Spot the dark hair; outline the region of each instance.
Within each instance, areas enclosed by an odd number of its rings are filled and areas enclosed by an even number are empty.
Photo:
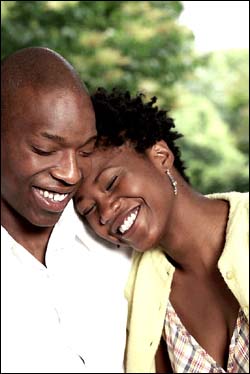
[[[123,92],[115,88],[110,92],[103,88],[99,88],[91,97],[96,116],[96,124],[98,136],[96,146],[109,147],[116,146],[120,146],[128,141],[132,144],[138,153],[143,153],[149,148],[153,146],[157,141],[164,140],[173,153],[175,158],[174,165],[187,182],[189,180],[184,171],[185,167],[181,157],[181,153],[175,141],[184,135],[172,130],[175,126],[173,119],[167,116],[167,111],[159,110],[157,106],[153,106],[157,102],[157,97],[152,97],[150,101],[145,103],[143,101],[144,94],[140,93],[134,97],[127,91]]]

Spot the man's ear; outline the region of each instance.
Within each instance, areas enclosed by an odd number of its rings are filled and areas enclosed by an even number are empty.
[[[172,152],[165,141],[161,140],[156,143],[150,148],[146,151],[147,155],[151,161],[158,169],[163,171],[165,173],[167,169],[171,169],[173,165],[174,161],[174,156]]]

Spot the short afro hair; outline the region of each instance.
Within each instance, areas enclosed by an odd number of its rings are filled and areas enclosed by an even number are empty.
[[[157,102],[157,97],[152,97],[150,101],[144,103],[143,99],[145,95],[140,93],[133,98],[129,91],[121,91],[115,88],[110,92],[100,86],[92,95],[91,98],[94,108],[96,117],[97,137],[96,147],[105,147],[120,146],[129,141],[138,153],[143,153],[149,148],[153,146],[157,141],[164,140],[175,156],[174,165],[179,172],[188,183],[189,180],[184,171],[185,167],[181,157],[181,153],[175,141],[184,135],[172,130],[175,126],[173,119],[168,116],[166,110],[159,110],[157,106],[153,106]]]

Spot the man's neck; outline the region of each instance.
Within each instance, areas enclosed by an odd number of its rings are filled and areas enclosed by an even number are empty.
[[[17,242],[21,245],[35,257],[40,262],[45,265],[45,255],[49,238],[54,227],[39,227],[32,224],[20,216],[11,214],[5,209],[1,209],[1,224],[8,232],[13,238]]]

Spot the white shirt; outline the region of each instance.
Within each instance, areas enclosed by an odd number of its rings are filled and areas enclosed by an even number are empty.
[[[2,250],[1,259],[1,360],[1,372],[8,373],[88,373],[95,372],[104,373],[123,372],[123,359],[126,335],[127,304],[123,292],[130,266],[130,258],[126,252],[105,244],[89,233],[75,213],[71,202],[67,207],[59,221],[52,232],[46,254],[46,267],[10,236],[2,226],[1,246]]]

